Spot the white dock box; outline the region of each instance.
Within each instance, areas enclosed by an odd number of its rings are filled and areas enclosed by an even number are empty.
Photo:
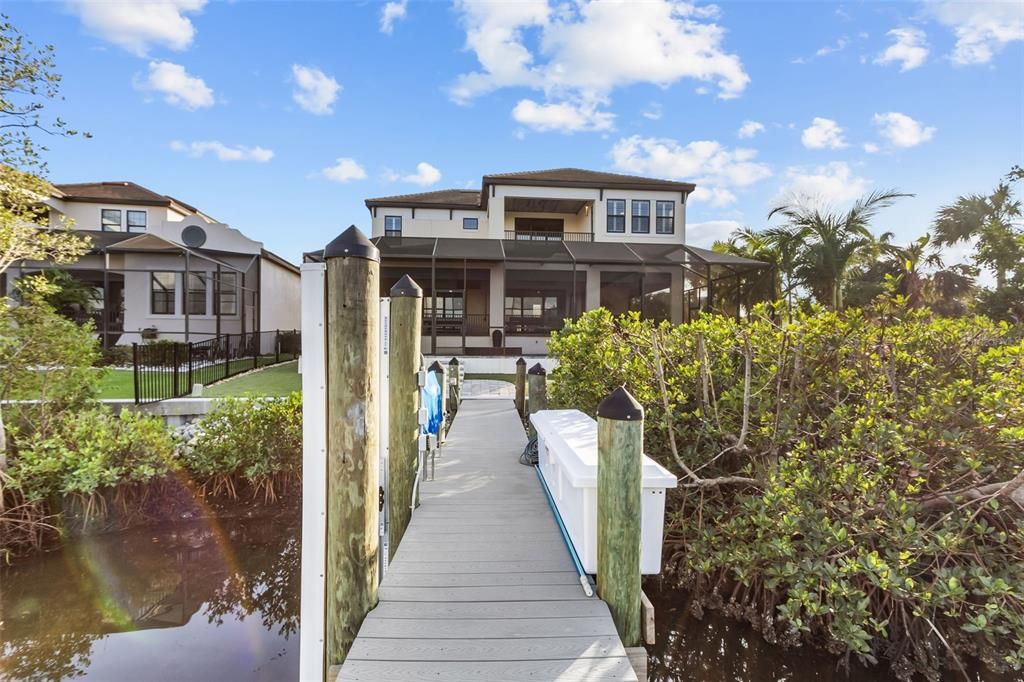
[[[534,413],[530,419],[538,435],[539,466],[586,573],[597,573],[597,477],[598,457],[596,420],[577,410],[548,410]],[[641,574],[660,574],[664,519],[665,489],[677,487],[677,478],[644,454],[641,531]]]

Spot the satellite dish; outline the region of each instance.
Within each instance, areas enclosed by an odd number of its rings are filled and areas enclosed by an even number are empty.
[[[205,230],[201,227],[197,225],[189,225],[184,228],[181,234],[182,242],[187,246],[191,248],[200,248],[205,244],[207,237]]]

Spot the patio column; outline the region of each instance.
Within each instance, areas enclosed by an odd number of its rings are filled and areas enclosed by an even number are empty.
[[[600,307],[601,302],[600,297],[601,271],[595,266],[588,266],[587,270],[585,310],[592,310]]]
[[[506,266],[500,262],[491,266],[489,273],[489,292],[488,321],[489,329],[501,329],[504,336],[505,333],[504,305],[505,291]]]
[[[184,339],[185,343],[189,343],[190,325],[190,302],[189,297],[191,268],[190,270],[190,255],[187,250],[185,253],[185,271],[183,287],[184,301]]]
[[[681,268],[676,268],[671,272],[670,295],[670,319],[673,324],[681,324],[684,320],[684,274]]]

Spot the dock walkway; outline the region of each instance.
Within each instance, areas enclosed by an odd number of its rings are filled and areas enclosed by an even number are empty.
[[[600,681],[637,682],[605,602],[585,596],[534,470],[518,462],[527,441],[511,399],[464,400],[437,463],[436,480],[422,483],[421,500],[379,591],[379,605],[367,616],[337,678],[344,682],[397,682],[424,680],[452,682],[513,681]]]

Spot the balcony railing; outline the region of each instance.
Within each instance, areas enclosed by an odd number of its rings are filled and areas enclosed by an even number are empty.
[[[487,336],[489,332],[489,314],[476,314],[452,315],[450,313],[442,315],[439,311],[436,320],[436,334],[440,336]],[[422,331],[423,335],[431,335],[434,330],[435,319],[430,311],[424,311],[423,316]]]
[[[507,230],[505,232],[505,240],[522,241],[556,241],[579,242],[593,242],[593,233],[589,232],[570,232]]]

